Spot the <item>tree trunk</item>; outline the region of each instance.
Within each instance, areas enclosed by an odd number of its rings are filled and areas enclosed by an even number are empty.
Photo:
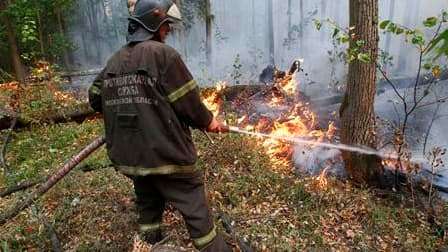
[[[207,66],[209,67],[209,71],[212,73],[213,72],[212,59],[212,24],[211,5],[210,0],[205,0],[205,9],[206,13],[205,17],[206,23],[206,54]]]
[[[9,46],[9,50],[12,63],[14,71],[16,78],[16,80],[22,83],[25,79],[25,73],[20,57],[20,53],[15,35],[14,29],[7,14],[6,13],[1,16],[1,20],[5,27]],[[0,11],[6,10],[8,2],[5,0],[0,0]]]
[[[37,0],[34,0],[35,12],[36,14],[37,26],[39,38],[39,42],[41,57],[45,57],[44,41],[43,34],[43,26],[41,20],[39,4]]]
[[[10,55],[13,65],[13,67],[17,81],[23,83],[25,79],[25,72],[20,58],[20,54],[15,35],[12,25],[7,17],[4,17],[3,23],[5,24],[6,28],[7,35],[9,47]]]
[[[64,35],[64,25],[61,13],[60,8],[57,6],[55,10],[57,18],[58,24],[58,29],[60,34],[63,35]],[[64,48],[62,52],[62,56],[65,68],[65,69],[69,69],[70,67],[69,52],[68,54],[67,48]]]
[[[274,65],[275,65],[275,54],[274,35],[273,16],[273,5],[272,1],[274,0],[268,0],[267,17],[268,15],[268,26],[269,34],[268,32],[269,40],[269,64]]]
[[[375,128],[374,99],[376,90],[376,64],[378,48],[378,0],[350,0],[350,27],[355,27],[351,32],[352,38],[350,42],[350,48],[355,47],[358,40],[365,40],[365,46],[359,50],[369,55],[371,59],[369,63],[364,63],[358,60],[354,60],[349,64],[347,88],[343,102],[340,109],[341,125],[341,140],[343,144],[366,146],[376,148]],[[356,182],[362,184],[367,184],[373,186],[384,186],[384,173],[380,158],[376,156],[362,154],[351,152],[343,152],[343,157],[348,175]]]

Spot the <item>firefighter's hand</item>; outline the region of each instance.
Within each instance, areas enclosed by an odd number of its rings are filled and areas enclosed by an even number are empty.
[[[216,133],[221,133],[228,132],[229,130],[229,126],[226,125],[217,121],[215,117],[206,129],[206,131]]]

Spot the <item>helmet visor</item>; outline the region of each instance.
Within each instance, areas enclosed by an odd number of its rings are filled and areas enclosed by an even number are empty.
[[[176,4],[173,3],[169,9],[167,13],[167,18],[169,22],[175,23],[180,22],[182,21],[182,17],[180,12],[179,9]]]

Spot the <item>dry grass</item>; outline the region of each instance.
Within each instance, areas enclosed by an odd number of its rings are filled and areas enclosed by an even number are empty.
[[[405,193],[389,193],[393,196],[385,197],[369,190],[352,187],[349,183],[331,179],[326,186],[322,186],[317,179],[298,174],[289,166],[275,167],[254,140],[237,135],[215,135],[216,145],[210,145],[201,133],[194,135],[201,157],[198,165],[204,170],[210,202],[215,210],[220,209],[231,217],[238,236],[246,238],[259,251],[433,251],[447,244],[447,237],[439,236],[434,228],[427,223],[425,212],[410,208]],[[102,149],[80,166],[96,168],[90,173],[77,169],[72,172],[35,204],[49,218],[58,234],[64,249],[68,251],[132,251],[137,228],[131,181],[111,168],[101,168],[109,163]],[[101,134],[101,122],[95,121],[80,125],[70,124],[33,129],[33,133],[26,131],[16,133],[11,142],[9,160],[17,173],[5,179],[5,183],[11,184],[49,173],[76,151]],[[5,225],[0,230],[0,248],[10,251],[51,251],[51,245],[43,226],[30,210],[26,210]],[[182,219],[178,213],[169,207],[164,216],[164,233],[170,237],[165,245],[188,251],[194,250]],[[1,200],[0,205],[2,213],[11,207],[24,193],[18,193]],[[446,204],[441,206],[438,221],[445,233],[447,228],[446,218],[448,209]],[[36,168],[30,173],[25,173],[29,167]],[[36,165],[46,165],[37,170]]]

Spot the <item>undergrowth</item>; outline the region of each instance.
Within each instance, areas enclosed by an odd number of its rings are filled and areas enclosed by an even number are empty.
[[[353,187],[350,183],[330,178],[327,185],[322,185],[316,178],[297,173],[291,166],[273,164],[255,139],[234,134],[214,135],[215,144],[211,144],[201,132],[195,132],[194,137],[200,157],[198,165],[204,172],[204,177],[211,205],[215,212],[221,210],[232,219],[237,236],[242,237],[259,251],[354,251],[434,251],[447,244],[446,232],[447,226],[446,218],[448,210],[446,203],[441,205],[438,229],[427,222],[425,213],[406,204],[408,195],[403,192],[388,192],[395,197],[387,197],[373,190]],[[130,180],[113,169],[103,147],[82,163],[35,204],[37,209],[45,214],[54,226],[64,248],[71,251],[125,251],[130,249],[137,230],[134,197]],[[8,148],[8,159],[13,174],[4,178],[2,187],[49,175],[85,146],[103,133],[102,121],[96,120],[90,122],[39,126],[14,133]],[[2,251],[51,250],[51,244],[42,224],[30,210],[26,210],[2,227],[0,231],[0,245]],[[164,233],[170,236],[168,243],[178,247],[193,248],[181,217],[173,208],[169,207],[165,214]],[[3,213],[12,207],[25,193],[20,192],[2,199],[0,205]],[[218,229],[223,230],[218,220]]]

